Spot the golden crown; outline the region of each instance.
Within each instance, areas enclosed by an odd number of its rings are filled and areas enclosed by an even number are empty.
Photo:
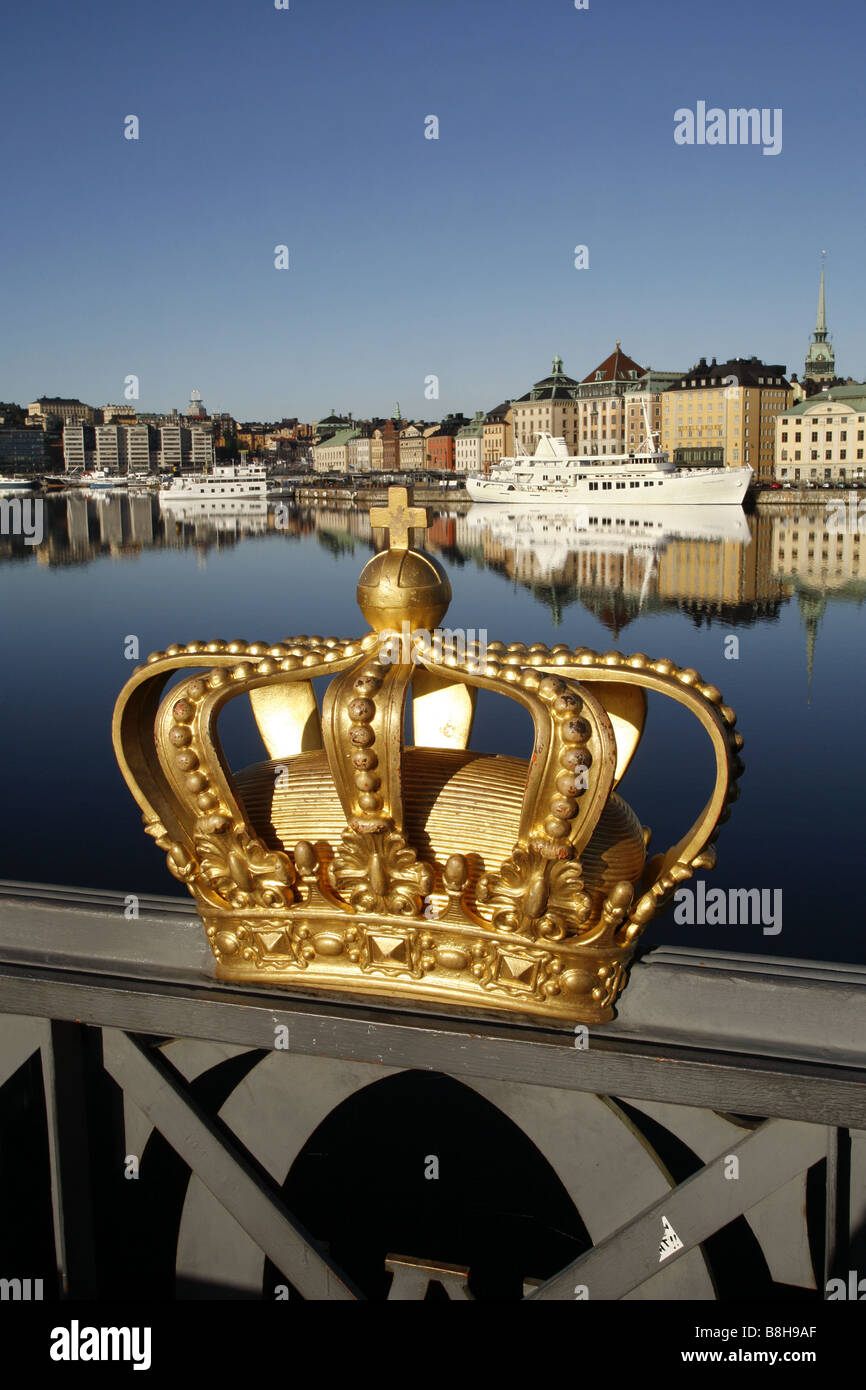
[[[406,488],[390,488],[388,506],[371,510],[371,523],[388,528],[388,548],[370,559],[358,582],[358,602],[372,630],[358,640],[299,636],[277,644],[194,641],[152,654],[120,692],[112,733],[120,768],[170,869],[192,892],[223,978],[508,1011],[568,1021],[601,1022],[610,1019],[638,938],[648,921],[669,902],[678,883],[716,862],[713,844],[742,770],[734,713],[696,671],[645,656],[517,643],[468,644],[437,628],[452,596],[448,577],[433,558],[410,548],[411,529],[426,527],[427,517]],[[695,714],[712,742],[716,767],[715,785],[695,823],[672,849],[646,860],[650,833],[615,790],[644,733],[647,690],[670,696]],[[534,723],[531,759],[473,753],[468,748],[477,689],[493,691],[526,707]],[[217,737],[217,718],[228,700],[248,694],[269,760],[232,775]],[[411,693],[414,747],[404,741],[404,715]],[[313,679],[333,676],[319,710]],[[161,700],[166,682],[190,667],[189,673]]]

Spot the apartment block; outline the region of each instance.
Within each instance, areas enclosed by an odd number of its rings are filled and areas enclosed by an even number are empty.
[[[95,426],[96,466],[115,473],[126,470],[126,445],[125,430],[120,426],[111,424]]]
[[[190,443],[191,463],[193,471],[210,471],[214,463],[214,451],[213,438],[211,430],[195,426],[190,429]]]
[[[63,426],[63,446],[64,468],[68,471],[83,470],[88,466],[93,449],[93,429],[80,422],[69,421]]]
[[[774,474],[776,417],[791,408],[793,394],[782,365],[766,364],[754,356],[720,363],[702,358],[693,369],[662,394],[662,444],[676,463],[686,466],[751,466],[758,481],[770,479]]]

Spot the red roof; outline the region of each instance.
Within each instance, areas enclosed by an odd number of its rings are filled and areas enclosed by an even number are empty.
[[[629,372],[636,371],[639,377],[644,374],[645,369],[623,352],[618,343],[615,351],[596,368],[583,379],[584,385],[598,381],[626,381],[635,379],[630,377]],[[599,372],[603,373],[602,377],[597,376]]]

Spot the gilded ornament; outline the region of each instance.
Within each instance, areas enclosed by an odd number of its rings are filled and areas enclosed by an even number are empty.
[[[637,940],[647,924],[670,903],[678,884],[715,865],[715,840],[736,796],[743,741],[720,691],[693,670],[640,653],[594,652],[584,646],[489,642],[484,652],[422,641],[443,617],[452,593],[447,577],[433,558],[411,548],[411,538],[428,520],[407,489],[391,488],[387,507],[373,509],[373,524],[389,530],[388,546],[363,568],[357,598],[372,630],[355,639],[301,635],[278,642],[194,641],[155,652],[135,671],[117,701],[112,737],[121,769],[172,874],[191,888],[222,978],[240,983],[312,987],[407,1001],[418,1007],[499,1010],[564,1024],[611,1019]],[[715,777],[702,813],[672,849],[647,859],[650,832],[615,790],[642,741],[648,690],[672,698],[698,718],[714,749]],[[530,712],[536,743],[530,762],[467,752],[477,689],[517,701]],[[249,696],[269,758],[234,775],[224,762],[216,726],[225,704]],[[414,639],[392,662],[377,660],[383,633],[406,626]],[[331,679],[320,710],[312,681],[325,673]],[[416,743],[407,745],[403,727],[411,700]]]

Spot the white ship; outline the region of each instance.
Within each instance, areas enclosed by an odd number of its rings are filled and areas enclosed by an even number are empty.
[[[677,468],[666,453],[657,448],[644,407],[647,433],[641,448],[629,454],[600,456],[570,455],[565,438],[539,432],[535,453],[502,458],[489,474],[470,475],[466,480],[466,489],[473,502],[524,503],[638,506],[714,504],[741,505],[753,476],[750,466]]]
[[[253,463],[217,464],[209,473],[192,473],[175,476],[167,486],[159,488],[159,502],[170,502],[217,499],[260,498],[265,500],[267,493],[266,471],[263,464]]]

